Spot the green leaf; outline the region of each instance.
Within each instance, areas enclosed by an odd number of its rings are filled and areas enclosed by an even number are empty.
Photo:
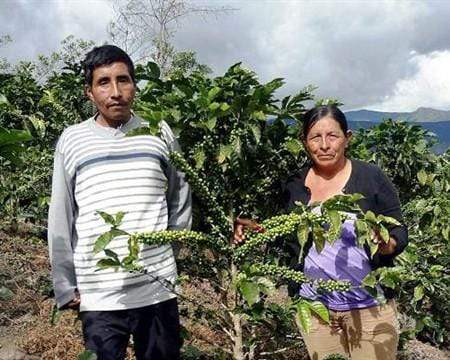
[[[256,277],[256,281],[259,287],[259,290],[264,293],[268,295],[272,294],[275,289],[275,284],[269,278],[260,276],[262,277]]]
[[[5,95],[1,94],[0,95],[0,106],[5,105],[9,105],[9,102]]]
[[[419,183],[422,187],[423,186],[427,183],[427,179],[428,177],[426,172],[422,169],[417,173],[417,177],[419,181]]]
[[[309,305],[308,302],[304,301],[300,301],[296,306],[297,310],[297,318],[302,328],[305,332],[305,333],[309,333],[311,326],[312,322],[311,315],[311,310]]]
[[[137,259],[139,252],[140,249],[138,241],[136,237],[132,236],[130,236],[128,240],[128,244],[129,256],[135,259]]]
[[[250,281],[246,281],[244,280],[239,284],[239,288],[242,295],[248,304],[250,306],[251,306],[258,302],[260,298],[259,295],[259,288],[258,284]]]
[[[336,210],[328,210],[327,213],[330,219],[330,227],[329,231],[330,235],[329,238],[329,242],[332,243],[339,237],[341,230],[342,221],[340,213]]]
[[[414,292],[414,297],[413,295],[414,302],[418,302],[419,301],[423,298],[424,294],[424,289],[422,285],[419,285],[415,287]]]
[[[219,164],[223,163],[228,157],[229,159],[233,151],[233,146],[230,144],[226,145],[220,145],[219,154],[217,158]]]
[[[147,70],[151,78],[155,79],[159,79],[161,74],[159,66],[156,63],[152,62],[148,62],[146,66],[146,70]]]
[[[95,242],[94,247],[94,254],[96,254],[105,249],[108,244],[110,243],[114,236],[113,235],[112,231],[109,231],[99,236]]]
[[[88,350],[86,350],[79,354],[77,359],[80,360],[96,360],[98,359],[96,354],[94,351]]]
[[[216,126],[217,120],[217,118],[215,117],[213,117],[209,119],[204,123],[206,127],[209,131],[213,131]]]
[[[390,225],[394,225],[399,226],[402,224],[399,221],[394,218],[382,215],[378,215],[378,220],[382,223]]]
[[[259,125],[255,124],[251,124],[250,127],[251,130],[254,136],[256,143],[259,144],[261,137],[261,130]]]
[[[118,254],[113,251],[109,249],[104,249],[104,251],[106,255],[107,256],[118,262],[120,262],[119,257],[118,259]]]
[[[297,229],[297,237],[298,241],[302,248],[303,248],[307,241],[309,236],[310,230],[308,223],[304,222],[302,222]]]
[[[221,104],[217,102],[212,102],[208,107],[210,111],[214,111],[220,108]]]
[[[356,202],[364,198],[364,195],[363,195],[359,193],[355,193],[350,195],[350,202]]]
[[[385,226],[381,225],[379,227],[379,232],[381,237],[385,243],[388,243],[390,240],[390,235],[388,230]]]
[[[368,225],[365,221],[361,219],[356,219],[355,222],[356,231],[357,235],[357,239],[359,246],[362,246],[362,244],[371,242],[370,238],[371,234],[370,233],[370,229]]]
[[[201,169],[206,159],[206,156],[204,150],[200,148],[198,148],[194,153],[193,157],[195,161],[196,164],[195,165],[196,169]]]
[[[370,222],[375,224],[376,222],[377,224],[377,219],[376,215],[370,210],[365,213],[365,219]]]
[[[262,111],[257,111],[253,112],[251,116],[252,116],[253,119],[262,121],[266,121],[267,118],[264,112]]]
[[[222,103],[220,107],[220,110],[223,112],[225,112],[229,110],[230,109],[230,105],[226,103]]]
[[[314,226],[313,229],[313,239],[316,249],[318,253],[322,253],[321,252],[325,246],[326,241],[325,232],[322,226]]]
[[[396,284],[399,280],[397,275],[391,272],[385,272],[380,280],[380,283],[384,286],[394,289],[396,288]]]
[[[239,156],[237,157],[241,157],[242,143],[240,138],[238,137],[236,137],[233,142],[232,144],[233,148],[233,152]]]
[[[125,214],[125,213],[121,211],[117,213],[115,217],[114,225],[117,227],[121,225],[123,219]]]
[[[294,138],[290,138],[285,144],[287,150],[296,158],[297,158],[300,153],[303,149],[303,146],[300,140]]]
[[[99,260],[96,265],[99,269],[100,269],[116,268],[120,266],[120,262],[115,260],[111,258],[106,258]]]
[[[110,230],[111,234],[112,234],[113,238],[120,236],[127,236],[131,235],[127,232],[120,229],[114,228]]]
[[[221,91],[221,88],[219,87],[214,87],[208,91],[208,98],[209,102],[212,102],[217,96]]]
[[[443,227],[441,232],[444,239],[448,241],[449,239],[450,241],[450,228],[449,226],[445,226]]]
[[[373,288],[375,287],[377,283],[377,279],[374,273],[375,272],[371,272],[363,279],[362,284],[363,286]]]
[[[309,302],[310,309],[315,313],[324,321],[327,323],[330,323],[330,315],[328,310],[324,304],[322,302],[318,301],[314,301],[310,303]]]
[[[370,250],[371,257],[373,257],[376,253],[378,250],[378,244],[372,243],[374,242],[370,241],[368,243]]]
[[[32,137],[29,131],[25,130],[6,129],[0,126],[0,147],[11,144],[18,144],[22,142],[31,141]]]
[[[105,212],[101,211],[97,211],[96,213],[100,215],[106,223],[114,226],[115,224],[115,220],[113,216]]]
[[[265,94],[267,95],[271,95],[274,91],[284,85],[284,79],[280,78],[276,78],[267,83],[263,86]]]

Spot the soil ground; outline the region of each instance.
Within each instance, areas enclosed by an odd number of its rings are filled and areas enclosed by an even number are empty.
[[[25,233],[12,237],[0,231],[0,286],[11,291],[0,296],[0,360],[34,360],[39,359],[76,360],[83,347],[80,323],[74,311],[64,311],[55,318],[53,310],[54,304],[52,297],[46,242]],[[224,335],[207,327],[190,316],[182,316],[182,322],[190,335],[184,342],[185,359],[213,359],[211,343],[221,345]],[[401,353],[398,360],[450,360],[449,353],[413,339],[407,343],[406,350]],[[191,297],[209,304],[214,307],[214,299],[204,284],[197,282],[184,287],[183,292],[186,297]],[[281,355],[276,359],[287,359],[308,360],[302,343]],[[191,314],[190,304],[181,302],[180,311],[185,314]],[[133,353],[130,347],[127,359],[133,359]]]

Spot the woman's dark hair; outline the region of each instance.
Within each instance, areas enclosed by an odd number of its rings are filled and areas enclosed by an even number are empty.
[[[348,126],[346,118],[343,112],[335,105],[321,105],[313,108],[308,111],[304,114],[303,119],[302,133],[303,139],[306,139],[307,135],[316,122],[325,117],[329,116],[333,118],[338,123],[345,135],[348,130]]]
[[[134,65],[131,59],[127,53],[118,47],[113,45],[104,45],[97,47],[93,48],[86,56],[83,62],[84,77],[86,86],[92,86],[93,77],[93,73],[96,68],[105,65],[109,65],[115,62],[121,62],[127,64],[128,70],[133,82],[135,83],[135,72]]]

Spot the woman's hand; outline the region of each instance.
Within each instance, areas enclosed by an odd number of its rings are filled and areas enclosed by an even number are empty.
[[[254,220],[242,218],[237,218],[234,223],[234,231],[233,238],[232,240],[233,244],[239,244],[245,241],[245,235],[244,233],[246,229],[250,229],[256,232],[263,232],[266,230],[262,227],[256,222]]]
[[[373,231],[372,240],[375,244],[378,244],[378,253],[382,255],[389,255],[393,254],[396,248],[397,243],[395,239],[396,238],[391,237],[387,243],[383,240],[379,232],[377,231]]]

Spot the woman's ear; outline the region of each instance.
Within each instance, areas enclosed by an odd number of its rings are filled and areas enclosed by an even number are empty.
[[[346,149],[349,145],[349,143],[351,139],[353,134],[351,130],[347,130],[346,135],[347,142],[346,145]]]

